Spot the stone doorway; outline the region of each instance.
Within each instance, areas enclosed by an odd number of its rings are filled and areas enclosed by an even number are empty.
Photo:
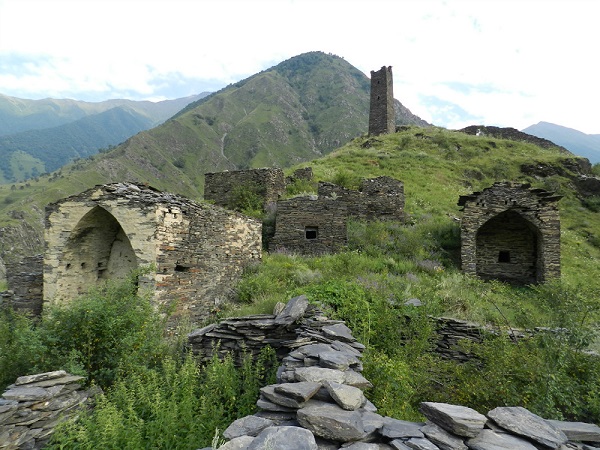
[[[124,279],[138,266],[136,256],[129,239],[117,219],[103,207],[96,206],[81,218],[70,234],[64,251],[62,263],[63,274],[60,278],[58,291],[63,298],[71,298],[87,291],[90,287],[108,279],[114,280]]]
[[[543,248],[540,242],[540,237],[537,229],[517,212],[509,210],[497,215],[488,221],[478,230],[476,238],[476,274],[483,279],[497,279],[517,284],[529,284],[539,282],[538,271],[539,248]]]

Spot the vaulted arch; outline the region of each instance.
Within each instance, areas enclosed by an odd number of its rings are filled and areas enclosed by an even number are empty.
[[[543,246],[541,241],[542,237],[539,231],[534,225],[515,210],[508,210],[494,216],[480,227],[476,235],[476,274],[483,279],[498,279],[519,284],[527,284],[539,282],[540,253]]]
[[[138,266],[136,256],[129,239],[117,219],[105,209],[99,206],[95,206],[82,217],[70,233],[64,251],[61,270],[62,275],[59,279],[57,294],[64,299],[69,299],[87,291],[90,287],[108,279],[124,279]]]

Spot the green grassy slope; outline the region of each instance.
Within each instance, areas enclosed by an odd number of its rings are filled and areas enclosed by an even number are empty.
[[[408,219],[405,224],[350,222],[348,248],[337,254],[312,257],[282,253],[264,254],[263,263],[249,270],[237,288],[240,303],[221,313],[221,317],[270,312],[275,304],[304,293],[331,317],[345,320],[357,338],[366,345],[365,374],[375,387],[367,394],[383,414],[406,420],[422,420],[417,408],[423,400],[465,405],[484,413],[498,406],[522,406],[545,418],[598,422],[600,415],[600,359],[587,355],[588,350],[599,351],[598,328],[600,315],[600,199],[582,198],[572,188],[569,170],[561,171],[564,176],[530,177],[521,172],[520,165],[538,162],[561,168],[574,157],[556,149],[544,149],[528,143],[471,135],[434,128],[411,128],[399,133],[373,138],[361,137],[323,158],[310,162],[317,180],[329,181],[356,188],[361,177],[390,176],[404,181]],[[460,195],[478,191],[500,180],[520,181],[560,193],[562,279],[541,285],[517,287],[498,282],[485,282],[460,272],[460,213],[457,202]],[[480,323],[495,331],[504,330],[506,338],[490,335],[483,344],[463,343],[463,350],[477,358],[463,364],[441,359],[432,349],[437,345],[432,317],[448,316]],[[535,338],[515,344],[509,337],[514,328],[529,329],[546,326],[559,332],[537,334]],[[315,189],[315,184],[299,183],[288,188],[289,196]],[[423,305],[417,308],[405,303],[417,299]]]

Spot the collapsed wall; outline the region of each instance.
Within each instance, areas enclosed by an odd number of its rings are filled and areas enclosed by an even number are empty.
[[[282,363],[277,374],[277,384],[261,387],[257,413],[234,421],[222,434],[228,441],[219,450],[249,449],[310,450],[324,449],[375,450],[395,449],[399,450],[470,449],[482,450],[511,449],[533,450],[537,448],[558,449],[595,449],[580,442],[600,443],[600,427],[592,424],[545,420],[521,407],[498,407],[484,415],[468,407],[434,402],[423,402],[420,409],[427,422],[412,422],[381,416],[363,392],[373,386],[362,374],[362,347],[343,322],[329,320],[309,307],[306,298],[302,296],[291,300],[279,314],[230,319],[189,334],[189,343],[204,360],[214,348],[223,348],[223,344],[236,342],[228,351],[238,352],[248,343],[255,352],[264,342],[263,335],[271,335],[272,331],[284,332],[279,340],[269,343],[278,344]]]
[[[204,195],[204,199],[215,203],[216,205],[231,209],[235,209],[236,196],[241,195],[244,190],[257,195],[261,197],[263,202],[263,210],[268,205],[276,202],[285,190],[285,183],[286,183],[282,169],[278,168],[261,168],[257,169],[238,170],[210,173],[205,173]]]
[[[14,384],[9,386],[0,398],[0,449],[6,450],[21,449],[41,449],[47,444],[56,426],[62,422],[74,417],[81,409],[89,406],[97,390],[84,390],[80,384],[84,377],[71,375],[61,370],[33,375],[18,377]]]
[[[347,243],[347,222],[350,217],[360,220],[387,220],[404,221],[404,188],[402,182],[385,176],[362,180],[360,190],[349,189],[331,183],[319,182],[318,195],[296,197],[277,201],[276,227],[274,236],[270,243],[270,249],[278,251],[289,251],[305,254],[319,254],[335,252]]]
[[[138,280],[140,289],[150,293],[156,305],[175,311],[175,315],[182,314],[189,315],[194,324],[203,321],[215,307],[228,300],[232,294],[231,288],[239,278],[247,265],[261,260],[261,223],[241,214],[212,205],[194,202],[184,197],[162,192],[145,185],[124,183],[96,186],[80,194],[69,197],[47,206],[45,231],[46,251],[44,258],[44,304],[64,303],[72,300],[93,286],[108,280],[122,279],[138,268],[150,268],[150,273],[142,273]]]

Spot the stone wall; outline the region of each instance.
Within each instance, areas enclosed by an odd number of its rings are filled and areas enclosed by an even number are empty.
[[[19,377],[13,385],[9,386],[0,399],[0,449],[6,450],[21,449],[43,449],[58,424],[75,416],[80,409],[89,406],[96,391],[84,390],[79,383],[84,377],[70,375],[64,371],[54,371],[35,375]]]
[[[404,217],[404,191],[402,182],[389,177],[363,179],[360,190],[352,190],[330,183],[320,182],[317,196],[297,197],[277,202],[276,225],[275,235],[270,243],[270,249],[277,251],[285,250],[305,254],[318,254],[335,252],[347,243],[347,221],[350,216],[360,220],[391,220],[402,221]]]
[[[231,209],[235,209],[233,203],[235,200],[234,196],[238,189],[246,188],[257,192],[263,199],[263,208],[272,203],[276,202],[285,190],[285,179],[282,169],[278,168],[261,168],[259,169],[254,169],[209,173],[205,173],[204,199],[212,201],[217,205]]]
[[[387,67],[383,66],[379,71],[371,71],[370,107],[369,122],[369,135],[375,135],[386,134],[395,132],[395,113],[394,108],[393,85],[392,66]]]
[[[39,316],[42,310],[43,296],[43,255],[26,256],[18,263],[7,263],[7,282],[9,291],[2,293],[2,297],[1,304],[8,305],[15,310],[31,316]]]
[[[518,284],[540,283],[560,276],[560,223],[557,202],[562,197],[541,189],[533,189],[527,184],[514,184],[506,182],[498,182],[491,187],[467,196],[461,196],[458,204],[463,207],[463,217],[461,225],[461,258],[463,271],[487,279],[498,279]]]
[[[216,347],[222,352],[231,351],[238,355],[247,343],[254,353],[266,343],[264,338],[279,333],[279,338],[267,343],[276,347],[281,359],[276,384],[262,387],[257,402],[258,412],[235,421],[222,433],[228,441],[219,450],[250,449],[308,450],[329,449],[371,450],[448,449],[462,450],[473,449],[480,450],[513,449],[533,450],[537,448],[590,450],[596,447],[580,443],[600,443],[600,427],[592,424],[545,420],[521,407],[498,407],[484,415],[468,407],[423,401],[420,408],[427,422],[412,422],[381,416],[363,392],[373,386],[362,374],[362,347],[342,321],[330,321],[315,310],[309,310],[307,300],[302,296],[291,300],[279,314],[229,319],[189,334],[189,342],[197,355],[206,361]]]
[[[44,259],[44,302],[48,304],[69,301],[103,280],[124,278],[135,268],[152,267],[151,272],[140,276],[140,288],[150,292],[157,305],[175,306],[176,314],[189,314],[193,322],[203,321],[214,307],[230,298],[232,287],[239,278],[245,266],[261,259],[261,225],[258,221],[213,205],[196,203],[183,197],[161,192],[143,185],[117,183],[97,187],[47,206],[46,214],[46,253]]]

